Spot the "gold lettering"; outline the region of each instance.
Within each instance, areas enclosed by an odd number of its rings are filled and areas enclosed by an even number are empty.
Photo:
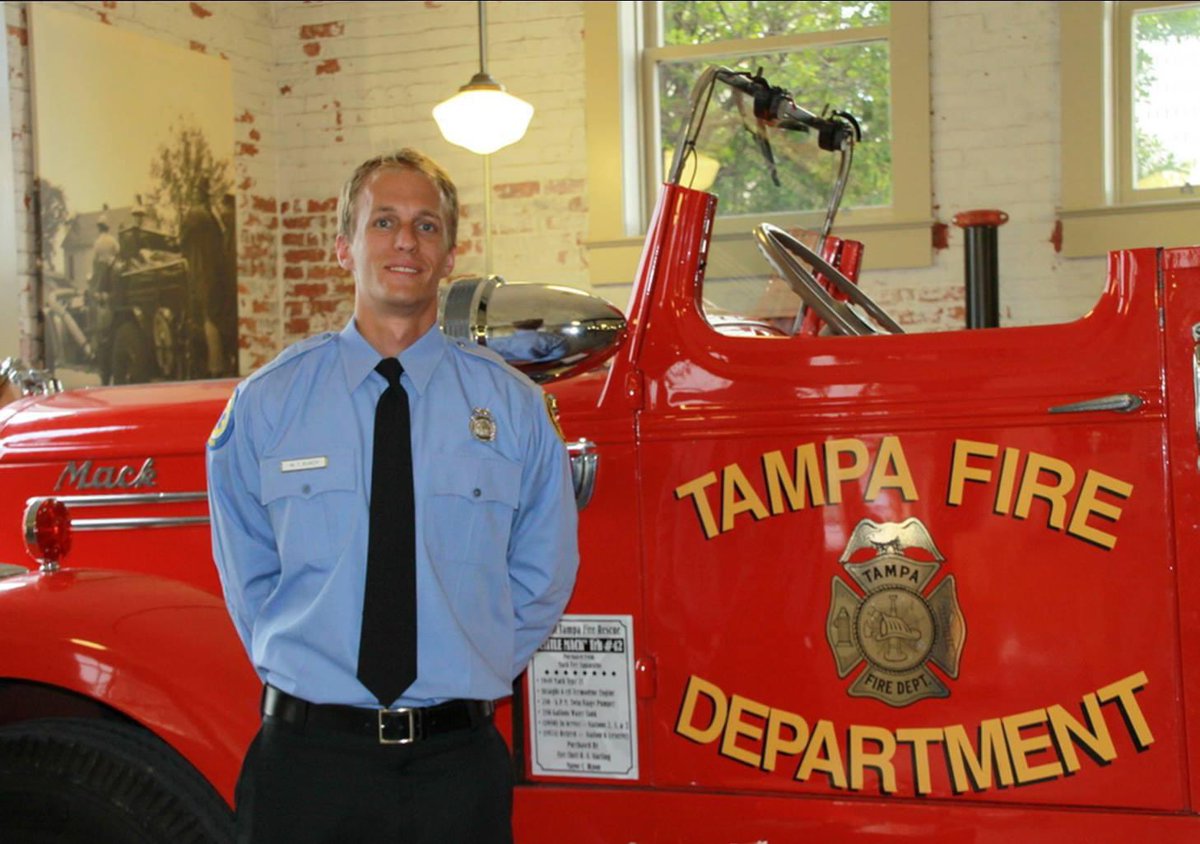
[[[826,473],[829,503],[842,503],[841,483],[861,478],[867,471],[869,459],[867,448],[860,439],[834,439],[826,441],[825,446]],[[849,465],[841,466],[841,455],[848,455],[851,459]]]
[[[815,444],[807,443],[796,447],[793,473],[788,470],[781,451],[766,452],[762,455],[763,473],[767,488],[771,514],[777,515],[785,512],[783,498],[786,494],[788,508],[793,511],[804,508],[806,504],[806,491],[814,506],[824,506],[825,498]]]
[[[766,741],[762,764],[764,771],[775,771],[777,757],[781,752],[790,755],[798,754],[808,742],[810,732],[807,722],[803,717],[785,710],[771,709],[767,724]],[[792,730],[792,739],[783,739],[782,729],[785,725]]]
[[[1117,754],[1095,693],[1088,693],[1083,698],[1083,707],[1086,714],[1087,726],[1077,720],[1063,707],[1057,704],[1051,705],[1047,710],[1055,742],[1067,772],[1075,773],[1081,768],[1073,739],[1078,740],[1086,752],[1100,763],[1107,763],[1115,759]]]
[[[750,512],[756,520],[767,518],[769,514],[765,506],[740,467],[736,463],[725,466],[722,476],[722,508],[721,531],[726,532],[733,528],[735,516],[744,512]]]
[[[1120,517],[1123,511],[1120,507],[1097,498],[1097,492],[1101,490],[1127,500],[1133,491],[1133,485],[1094,470],[1088,470],[1073,511],[1067,533],[1109,550],[1115,547],[1117,536],[1090,526],[1087,521],[1089,516],[1094,514],[1115,523]]]
[[[929,756],[929,747],[931,743],[943,741],[943,731],[939,729],[925,728],[899,728],[896,732],[896,741],[910,743],[913,748],[913,768],[915,776],[915,788],[918,795],[925,795],[930,794],[932,790]]]
[[[819,720],[816,725],[794,778],[801,781],[807,781],[812,774],[817,771],[827,774],[833,787],[843,789],[847,788],[845,770],[832,723],[826,720]]]
[[[973,787],[977,792],[992,787],[992,769],[996,769],[999,786],[1009,786],[1013,784],[1013,776],[1005,744],[1003,728],[999,719],[988,719],[979,724],[979,751],[976,757],[963,725],[947,726],[944,731],[945,749],[951,766],[952,786],[956,793],[962,793]]]
[[[763,719],[768,717],[770,710],[768,706],[738,695],[733,694],[721,747],[720,754],[759,768],[762,757],[737,745],[737,737],[744,736],[757,743],[763,738],[763,727],[759,725],[742,720],[742,716],[745,712]]]
[[[956,439],[953,452],[947,503],[954,506],[962,504],[964,485],[967,481],[986,483],[992,480],[992,470],[973,466],[968,463],[968,457],[982,457],[993,458],[997,455],[999,446],[993,444],[968,440]]]
[[[1076,477],[1074,469],[1065,461],[1030,451],[1018,492],[1014,516],[1023,519],[1028,518],[1033,498],[1040,498],[1050,505],[1048,524],[1055,529],[1062,530],[1066,520],[1066,494],[1073,488]],[[1040,480],[1040,475],[1043,471],[1053,474],[1058,479],[1053,482],[1045,483]]]
[[[717,478],[713,471],[676,487],[675,493],[676,499],[681,499],[688,495],[692,496],[694,505],[706,539],[711,539],[717,535],[718,531],[716,522],[709,502],[704,490],[708,487],[716,483]]]
[[[891,732],[882,728],[869,726],[851,725],[849,729],[850,790],[862,790],[864,782],[864,769],[868,767],[874,768],[879,772],[880,788],[882,793],[894,793],[896,789],[895,769],[891,761],[896,751],[896,738]],[[880,749],[876,752],[868,752],[864,744],[869,741],[877,743]]]
[[[1114,683],[1097,690],[1096,694],[1101,702],[1116,700],[1128,725],[1132,732],[1132,736],[1140,750],[1148,748],[1155,740],[1137,701],[1134,697],[1135,692],[1146,686],[1148,682],[1145,672],[1138,672]]]
[[[723,729],[728,709],[728,704],[725,693],[717,686],[694,675],[690,677],[676,727],[677,733],[698,743],[705,744],[713,742]],[[693,724],[698,699],[702,695],[712,702],[713,711],[708,725],[703,727]]]
[[[872,501],[876,499],[883,488],[898,488],[904,501],[918,501],[916,489],[899,438],[895,436],[884,436],[881,442],[879,451],[869,479],[865,500]],[[893,469],[893,473],[888,473],[889,466]]]
[[[1006,447],[1004,453],[993,511],[1000,515],[1007,515],[1011,508],[1017,468],[1020,462],[1020,452],[1018,448]]]
[[[1044,708],[1008,716],[1003,719],[1005,733],[1018,784],[1025,784],[1061,776],[1063,772],[1062,765],[1057,761],[1031,766],[1028,762],[1028,756],[1050,748],[1052,743],[1049,733],[1042,733],[1031,735],[1022,735],[1021,730],[1028,727],[1045,724],[1048,717]]]

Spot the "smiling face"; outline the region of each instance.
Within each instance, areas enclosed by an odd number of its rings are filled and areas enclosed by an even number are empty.
[[[370,175],[354,202],[351,236],[337,235],[336,250],[339,264],[354,274],[356,291],[355,316],[361,327],[402,319],[421,333],[436,321],[438,282],[452,271],[455,251],[449,244],[442,199],[434,183],[422,173],[408,168],[384,167]]]

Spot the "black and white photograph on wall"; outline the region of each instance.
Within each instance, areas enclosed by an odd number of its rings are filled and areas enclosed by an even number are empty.
[[[30,4],[37,223],[45,363],[67,387],[220,377],[237,373],[237,239],[233,172],[232,79],[228,61],[37,4]]]

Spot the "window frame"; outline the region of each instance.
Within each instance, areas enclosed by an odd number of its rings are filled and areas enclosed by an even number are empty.
[[[585,3],[586,100],[588,113],[589,235],[586,242],[593,285],[633,280],[650,207],[657,190],[642,173],[661,170],[661,162],[645,161],[656,140],[657,120],[648,120],[640,110],[654,84],[653,61],[685,50],[694,55],[727,54],[740,45],[753,48],[757,41],[746,40],[694,47],[659,47],[643,49],[651,17],[650,2],[609,2]],[[788,36],[797,43],[853,43],[886,33],[891,63],[893,204],[879,208],[842,208],[834,225],[838,236],[864,241],[872,268],[924,267],[932,264],[931,226],[933,222],[930,156],[929,15],[926,0],[893,4],[888,25],[858,28],[830,34]],[[756,252],[744,217],[718,221],[714,237],[750,259]],[[787,226],[819,227],[824,211],[770,216],[773,222]]]
[[[1156,246],[1185,246],[1197,243],[1200,226],[1200,196],[1190,196],[1181,188],[1138,190],[1125,185],[1132,163],[1131,21],[1135,12],[1151,8],[1192,5],[1168,0],[1138,0],[1131,2],[1107,0],[1101,3],[1060,3],[1061,109],[1062,227],[1062,254],[1066,257],[1102,256],[1112,250]]]

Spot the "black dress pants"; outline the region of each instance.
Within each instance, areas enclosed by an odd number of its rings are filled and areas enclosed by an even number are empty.
[[[298,726],[267,716],[245,759],[236,792],[238,844],[352,844],[372,842],[403,842],[409,844],[510,844],[513,776],[508,747],[492,723],[433,736],[408,745],[381,745],[372,737]]]

